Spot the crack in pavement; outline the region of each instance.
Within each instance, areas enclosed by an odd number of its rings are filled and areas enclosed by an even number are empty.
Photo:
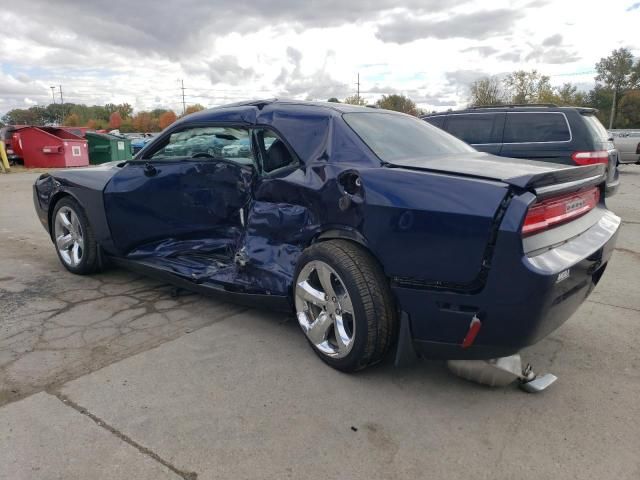
[[[634,250],[622,247],[615,247],[614,251],[619,251],[625,253],[627,253],[636,257],[640,259],[640,252],[638,252]]]
[[[629,307],[617,305],[599,301],[593,300],[589,298],[585,301],[588,303],[593,303],[612,307],[617,308],[633,311],[640,312],[640,309],[632,307]]]
[[[46,391],[51,395],[56,397],[65,405],[75,410],[81,414],[86,416],[99,426],[136,449],[141,453],[151,458],[165,467],[185,480],[197,480],[198,476],[197,473],[183,470],[177,467],[168,461],[164,459],[147,447],[144,446],[134,440],[86,409],[73,401],[67,396],[58,391]]]
[[[174,287],[124,271],[115,269],[90,277],[76,277],[65,272],[51,271],[55,275],[42,274],[34,278],[36,272],[22,272],[22,282],[14,282],[16,266],[9,262],[6,269],[11,275],[3,275],[0,283],[0,405],[18,400],[38,391],[58,385],[201,328],[226,319],[248,309],[187,292],[176,297],[170,294]]]

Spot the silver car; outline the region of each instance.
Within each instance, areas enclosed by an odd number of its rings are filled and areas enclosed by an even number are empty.
[[[640,129],[617,129],[608,131],[613,138],[615,146],[619,153],[619,164],[640,164]]]

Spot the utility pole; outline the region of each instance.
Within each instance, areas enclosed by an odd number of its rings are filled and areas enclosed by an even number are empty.
[[[61,126],[64,125],[64,114],[65,116],[64,107],[64,103],[63,96],[62,87],[63,86],[59,85],[60,96],[61,100]]]
[[[185,92],[184,82],[181,78],[182,101],[183,105],[183,115],[184,117],[186,110],[185,95],[184,91]]]
[[[360,88],[359,71],[357,74],[357,83],[356,81],[357,89],[357,95],[358,101],[360,98]]]
[[[52,97],[53,105],[57,104],[56,103],[55,98],[55,86],[50,86],[50,88],[52,92]],[[54,121],[55,123],[56,119],[54,116]],[[55,109],[53,111],[55,114]]]
[[[613,127],[614,120],[615,116],[616,102],[616,94],[617,92],[615,88],[613,90],[613,100],[610,114],[609,125],[609,129],[612,129]]]

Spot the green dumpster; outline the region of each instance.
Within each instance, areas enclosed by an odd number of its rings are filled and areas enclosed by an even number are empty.
[[[130,160],[132,156],[131,142],[129,139],[112,135],[92,132],[87,132],[85,136],[88,142],[89,156],[89,160],[90,164],[99,164],[112,161]]]

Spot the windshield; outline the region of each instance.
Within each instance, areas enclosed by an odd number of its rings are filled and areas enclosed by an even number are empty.
[[[392,163],[403,159],[438,156],[476,151],[474,149],[462,141],[422,120],[406,115],[381,112],[360,112],[358,113],[346,113],[342,116],[346,122],[360,137],[382,161]]]

